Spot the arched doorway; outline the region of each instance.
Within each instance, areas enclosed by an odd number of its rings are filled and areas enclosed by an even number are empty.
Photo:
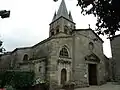
[[[61,72],[61,84],[65,84],[65,83],[67,79],[67,73],[66,69],[62,69]]]

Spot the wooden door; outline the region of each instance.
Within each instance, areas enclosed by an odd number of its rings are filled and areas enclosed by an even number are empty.
[[[97,85],[97,73],[96,64],[89,64],[88,68],[90,69],[88,69],[89,73],[89,85]]]
[[[67,79],[67,73],[66,69],[62,69],[61,72],[61,84],[65,84],[65,83]]]

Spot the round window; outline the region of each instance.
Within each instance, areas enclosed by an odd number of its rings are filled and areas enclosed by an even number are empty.
[[[94,49],[94,45],[91,41],[89,44],[89,49],[92,50]]]

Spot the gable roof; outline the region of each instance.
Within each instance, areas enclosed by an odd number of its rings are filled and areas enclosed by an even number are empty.
[[[104,41],[91,29],[75,29],[74,31],[73,29],[73,33],[75,31],[92,31],[95,36],[98,37],[99,40],[102,41],[103,44]]]
[[[19,48],[14,49],[11,53],[13,53],[18,50],[30,49],[33,47],[21,47]]]

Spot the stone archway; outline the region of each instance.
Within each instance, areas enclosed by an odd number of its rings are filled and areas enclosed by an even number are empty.
[[[67,80],[67,70],[66,69],[62,69],[61,72],[61,84],[65,84],[65,83]]]

